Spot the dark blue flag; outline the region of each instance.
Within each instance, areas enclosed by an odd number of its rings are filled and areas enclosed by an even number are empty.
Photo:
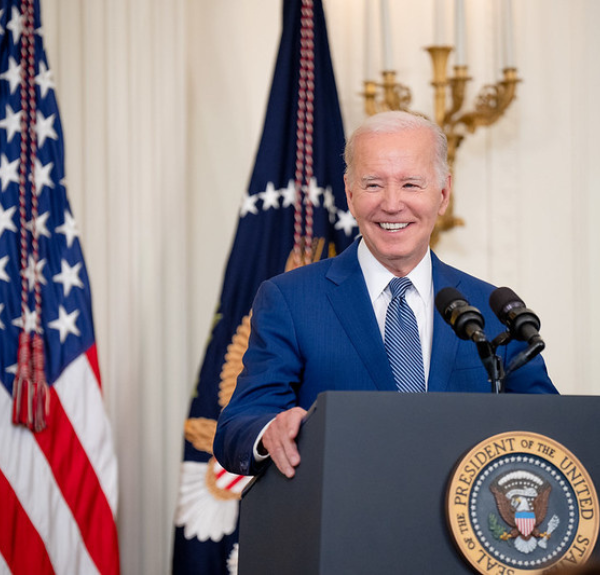
[[[288,269],[338,253],[350,244],[357,232],[356,223],[347,208],[343,180],[344,164],[343,159],[344,135],[321,0],[284,0],[282,36],[261,140],[248,190],[243,196],[237,232],[225,274],[220,303],[185,427],[185,445],[177,510],[173,563],[173,574],[229,575],[237,572],[237,527],[239,496],[248,479],[226,473],[212,457],[212,444],[217,418],[231,396],[242,367],[242,356],[247,346],[251,304],[261,281]]]

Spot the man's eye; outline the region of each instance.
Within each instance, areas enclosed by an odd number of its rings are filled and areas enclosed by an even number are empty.
[[[381,185],[377,183],[368,183],[365,188],[366,190],[371,191],[376,191],[380,189],[381,187]]]

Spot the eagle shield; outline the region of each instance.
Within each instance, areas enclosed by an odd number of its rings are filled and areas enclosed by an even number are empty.
[[[503,520],[511,527],[511,531],[507,534],[506,539],[520,538],[527,541],[532,537],[538,538],[541,536],[538,527],[546,517],[551,486],[548,482],[538,475],[530,471],[522,470],[518,470],[505,473],[497,477],[490,485],[490,489],[494,496],[498,510]]]

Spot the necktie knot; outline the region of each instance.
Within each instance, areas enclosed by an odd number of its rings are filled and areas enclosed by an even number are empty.
[[[406,291],[413,285],[410,279],[406,277],[395,277],[389,282],[389,287],[392,294],[392,298],[394,299],[398,297],[404,298]]]

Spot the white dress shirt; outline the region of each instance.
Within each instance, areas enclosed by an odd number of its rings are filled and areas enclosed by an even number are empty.
[[[423,358],[425,381],[427,386],[431,356],[433,327],[433,289],[431,259],[429,248],[424,257],[419,263],[407,276],[411,281],[413,285],[406,293],[406,300],[415,315],[418,327]],[[388,285],[394,275],[377,260],[370,251],[362,239],[358,247],[358,259],[368,290],[382,338],[384,338],[385,322],[387,309],[392,297]]]

